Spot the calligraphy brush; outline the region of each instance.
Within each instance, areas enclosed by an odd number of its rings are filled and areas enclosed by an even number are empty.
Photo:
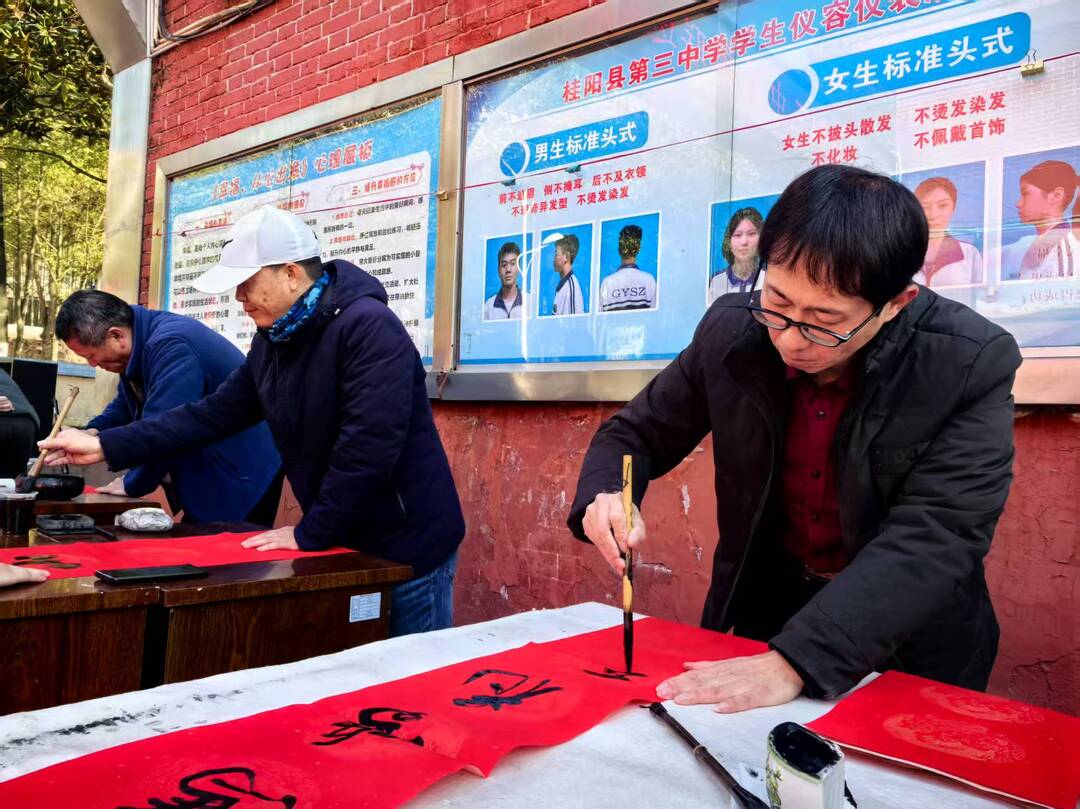
[[[625,670],[628,674],[632,672],[633,652],[633,612],[632,608],[633,596],[633,553],[628,543],[624,558],[625,565],[623,579],[623,639]],[[623,455],[622,489],[622,502],[628,539],[633,525],[632,477],[632,455]]]
[[[39,477],[49,450],[43,449],[28,473],[19,482],[17,491],[21,493],[28,493],[34,490],[35,481]],[[47,438],[53,439],[59,431],[71,408],[79,392],[79,387],[72,386],[55,422]]]
[[[767,804],[739,784],[717,759],[710,754],[706,747],[702,744],[657,701],[648,706],[650,712],[671,727],[692,749],[694,756],[708,767],[724,784],[734,795],[740,804],[747,809],[770,809]]]

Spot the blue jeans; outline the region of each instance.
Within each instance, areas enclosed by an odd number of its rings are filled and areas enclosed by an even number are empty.
[[[457,559],[456,549],[445,562],[427,574],[396,586],[392,589],[390,615],[390,636],[394,637],[452,627],[453,600],[453,584]]]

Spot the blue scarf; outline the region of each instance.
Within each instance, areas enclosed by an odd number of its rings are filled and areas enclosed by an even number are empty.
[[[268,337],[271,342],[278,343],[288,341],[297,330],[312,317],[322,296],[330,282],[330,274],[325,270],[320,277],[306,293],[294,303],[288,311],[274,322],[268,331]]]

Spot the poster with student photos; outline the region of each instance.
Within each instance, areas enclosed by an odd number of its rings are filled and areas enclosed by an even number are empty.
[[[920,194],[939,224],[919,277],[935,292],[961,301],[1013,332],[1022,347],[1080,347],[1080,271],[1071,264],[1080,231],[1074,196],[1055,209],[1044,200],[1022,216],[1016,212],[1024,174],[1050,160],[1080,169],[1080,110],[1074,37],[1076,7],[1068,0],[945,0],[932,4],[848,4],[781,0],[729,3],[467,88],[459,365],[494,369],[533,364],[671,359],[686,345],[711,300],[744,287],[751,228],[725,233],[740,208],[754,208],[763,220],[788,182],[812,167],[836,162],[888,174]],[[536,270],[528,280],[531,303],[520,320],[484,321],[482,302],[490,295],[483,260],[491,232],[533,233]],[[602,283],[623,261],[609,223],[656,216],[655,260],[636,262],[653,280],[639,285],[644,305],[614,313],[602,306]],[[583,314],[558,318],[549,308],[557,280],[545,238],[569,228],[584,228],[592,237]],[[1044,75],[1025,79],[1018,68],[1034,46],[1048,67]],[[1037,193],[1059,200],[1070,193],[1067,171],[1060,185]]]

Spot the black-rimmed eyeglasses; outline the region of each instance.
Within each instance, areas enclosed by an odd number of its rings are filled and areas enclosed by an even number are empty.
[[[846,333],[838,333],[824,327],[794,320],[775,311],[751,303],[736,308],[744,308],[761,324],[771,329],[781,331],[791,327],[797,327],[802,335],[810,342],[826,347],[838,347],[852,339],[855,335],[882,312],[885,306],[884,304],[873,312],[853,329]],[[750,293],[752,301],[758,280],[767,268],[763,262],[756,274]]]

